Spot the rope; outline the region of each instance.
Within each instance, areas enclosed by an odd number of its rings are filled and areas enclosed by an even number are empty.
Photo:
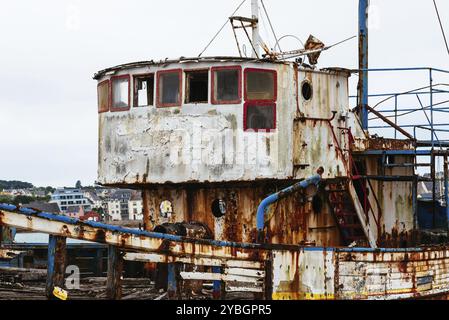
[[[211,40],[204,49],[198,56],[199,57],[201,57],[204,52],[208,49],[213,42],[218,36],[228,23],[228,19],[226,19],[226,21],[223,25]],[[237,12],[246,1],[247,0],[243,0],[237,8],[231,15],[232,17]]]

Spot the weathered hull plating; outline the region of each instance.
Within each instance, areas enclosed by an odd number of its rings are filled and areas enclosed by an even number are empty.
[[[397,249],[329,248],[229,243],[211,240],[190,239],[166,235],[138,231],[99,224],[87,223],[54,215],[34,212],[24,213],[10,209],[0,211],[0,225],[48,233],[55,236],[88,240],[112,245],[124,252],[142,252],[126,254],[125,259],[133,261],[164,263],[189,266],[193,265],[218,268],[211,272],[201,272],[181,271],[179,274],[181,281],[216,281],[224,283],[228,292],[237,291],[251,292],[269,299],[343,299],[396,299],[445,298],[449,292],[449,249],[445,247],[431,248]]]

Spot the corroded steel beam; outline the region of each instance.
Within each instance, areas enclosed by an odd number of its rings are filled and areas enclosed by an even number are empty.
[[[123,250],[163,253],[169,255],[194,255],[200,257],[222,258],[236,260],[256,260],[263,261],[271,247],[280,249],[297,248],[297,246],[271,245],[263,245],[244,243],[239,243],[209,240],[191,239],[183,237],[136,230],[94,222],[84,222],[80,220],[47,213],[40,213],[30,209],[18,208],[14,206],[0,204],[0,225],[8,226],[70,238],[102,243],[119,247]]]

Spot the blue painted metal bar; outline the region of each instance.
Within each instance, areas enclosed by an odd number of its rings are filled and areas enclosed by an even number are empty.
[[[362,128],[366,130],[368,129],[368,112],[366,107],[368,106],[368,71],[364,71],[368,69],[368,12],[369,0],[359,0],[359,70],[359,100],[358,105],[360,112],[360,119],[362,124]]]
[[[420,91],[416,92],[398,92],[386,93],[372,94],[368,94],[368,97],[392,97],[396,95],[400,96],[413,95],[417,94],[420,95],[429,95],[429,92],[427,91],[425,92]],[[434,94],[448,94],[449,92],[449,91],[439,89],[435,89],[434,87]],[[352,99],[356,99],[359,97],[355,95],[350,95],[349,98]]]
[[[216,281],[213,281],[213,298],[218,300],[219,299],[223,299],[222,294],[223,290],[222,289],[223,285],[222,281],[218,280],[214,280]],[[211,268],[213,273],[221,274],[222,272],[222,268],[217,266]]]
[[[172,264],[168,264],[167,269],[168,267],[167,280],[167,288],[168,298],[171,299],[175,299],[178,295],[178,272],[179,268],[178,264],[174,263],[170,263]]]
[[[420,124],[416,125],[403,125],[399,126],[402,128],[406,128],[423,127],[428,127],[428,124]],[[445,127],[449,126],[449,122],[448,124],[434,124],[433,127]],[[391,126],[373,126],[369,128],[379,128],[377,129],[386,128],[391,128]]]
[[[436,72],[444,73],[449,74],[449,70],[445,70],[436,68],[428,67],[406,67],[404,68],[366,68],[355,70],[350,70],[354,73],[358,73],[359,71],[376,72],[385,72],[404,71],[413,71],[432,70]]]
[[[194,241],[201,244],[207,244],[219,247],[230,247],[246,249],[260,249],[267,248],[267,246],[251,243],[240,243],[223,241],[200,239],[190,239],[179,236],[145,231],[134,229],[126,228],[118,226],[114,226],[98,222],[88,221],[82,221],[78,219],[50,213],[36,211],[32,209],[19,207],[9,204],[0,204],[0,210],[15,212],[30,216],[34,216],[52,221],[62,222],[67,224],[76,225],[85,225],[114,232],[120,232],[140,236],[146,236],[152,238],[173,241],[183,242]]]
[[[304,189],[313,184],[318,185],[321,180],[321,176],[322,172],[321,173],[313,176],[307,179],[293,185],[281,191],[271,195],[264,199],[260,204],[257,211],[256,221],[257,225],[257,229],[259,233],[259,241],[263,241],[263,232],[265,224],[265,218],[266,212],[270,205],[287,196],[301,189]]]
[[[422,111],[422,109],[416,108],[408,108],[406,109],[398,109],[398,111],[403,112],[408,112],[412,113]],[[378,111],[382,113],[394,113],[397,111],[394,109],[385,109],[387,110],[379,109],[375,109]],[[444,107],[440,108],[434,108],[434,111],[445,111],[449,110],[449,107]],[[428,110],[431,108],[429,107],[424,107],[424,110]]]
[[[446,154],[444,157],[444,190],[446,205],[446,211],[447,223],[449,229],[449,168],[448,157]]]
[[[356,152],[356,154],[363,155],[410,155],[427,156],[432,154],[432,150],[368,150],[366,151],[360,152]]]

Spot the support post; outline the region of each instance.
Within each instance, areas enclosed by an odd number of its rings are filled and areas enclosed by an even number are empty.
[[[368,57],[368,14],[369,0],[359,0],[359,71],[358,100],[359,114],[363,129],[368,131],[368,112],[367,108],[368,102],[368,73],[367,69],[369,68]]]
[[[108,246],[108,262],[107,281],[107,285],[106,292],[108,300],[120,300],[122,295],[121,279],[122,275],[123,267],[123,259],[120,251],[118,247],[112,246]]]
[[[179,277],[180,277],[179,273],[180,265],[176,263],[169,263],[167,267],[168,272],[167,273],[167,280],[168,282],[167,287],[168,299],[173,300],[179,299],[178,298],[180,294],[179,289]]]
[[[220,280],[217,280],[213,281],[213,299],[218,300],[224,300],[225,292],[225,284]],[[216,266],[211,268],[213,273],[222,274],[223,267]]]
[[[436,228],[436,167],[435,169],[436,163],[436,157],[433,149],[432,148],[431,163],[431,170],[432,190],[432,228]]]
[[[47,266],[46,293],[47,299],[55,299],[53,293],[54,287],[58,287],[63,288],[64,284],[64,280],[66,265],[66,238],[64,237],[49,235]]]
[[[446,206],[446,213],[448,228],[449,230],[449,188],[448,190],[449,184],[449,179],[448,174],[449,176],[449,170],[448,157],[447,152],[444,156],[444,190]]]
[[[98,277],[102,277],[103,273],[103,250],[105,249],[97,249],[95,257],[95,275]]]

